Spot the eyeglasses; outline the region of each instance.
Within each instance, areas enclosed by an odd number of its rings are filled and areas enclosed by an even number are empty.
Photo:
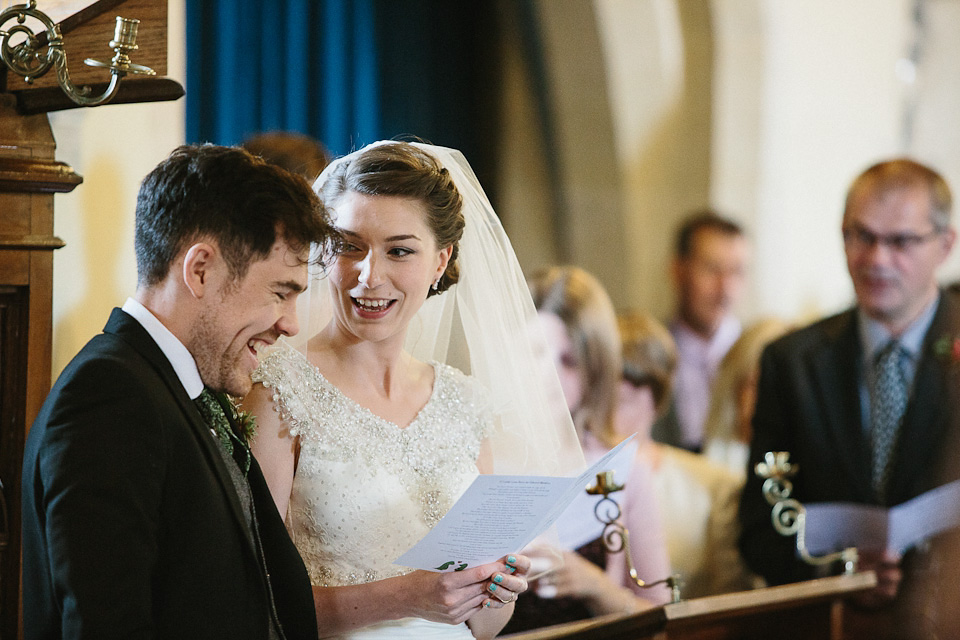
[[[900,234],[881,235],[875,234],[860,226],[850,227],[842,230],[845,245],[848,249],[859,251],[880,245],[885,246],[897,253],[907,253],[916,247],[940,235],[943,231],[935,229],[925,234],[904,233]]]

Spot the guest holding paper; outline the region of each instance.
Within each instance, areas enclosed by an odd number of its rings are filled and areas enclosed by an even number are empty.
[[[856,307],[786,336],[769,346],[762,357],[750,465],[760,462],[767,451],[788,451],[800,468],[794,482],[794,497],[804,503],[839,501],[885,506],[897,505],[958,476],[945,466],[957,452],[950,444],[956,441],[958,349],[960,342],[960,297],[938,287],[935,275],[952,250],[956,235],[951,223],[952,196],[944,179],[931,168],[905,158],[877,163],[857,177],[848,191],[841,228],[846,259],[856,298]],[[940,584],[943,565],[937,561],[936,539],[904,554],[878,549],[861,549],[861,568],[876,570],[880,584],[861,603],[878,610],[874,637],[938,637],[925,588]],[[815,572],[797,559],[793,538],[780,537],[771,526],[770,507],[761,494],[761,480],[750,471],[739,511],[743,529],[739,545],[750,567],[774,585],[811,577]]]
[[[462,567],[453,556],[432,571],[415,571],[392,563],[436,524],[479,473],[575,475],[584,464],[569,417],[554,409],[562,393],[555,377],[540,376],[535,354],[546,349],[542,335],[527,330],[536,315],[510,244],[468,163],[458,151],[424,144],[380,142],[332,162],[315,185],[340,234],[338,245],[315,248],[332,253],[329,270],[310,282],[306,317],[301,319],[303,341],[286,342],[263,358],[245,406],[257,416],[260,430],[254,445],[279,510],[285,517],[312,579],[320,635],[350,638],[488,638],[496,635],[509,617],[518,594],[526,590],[530,559],[516,553],[482,566]]]
[[[552,267],[534,274],[529,282],[541,325],[546,333],[550,347],[548,353],[559,374],[566,405],[573,417],[588,461],[596,460],[626,437],[616,432],[614,423],[621,369],[620,345],[614,309],[606,291],[594,276],[576,267]],[[669,601],[669,590],[663,585],[641,590],[630,578],[622,553],[607,557],[600,541],[581,547],[578,553],[569,550],[563,553],[563,562],[534,583],[534,595],[521,598],[508,630],[516,631],[603,614],[635,611]],[[629,528],[632,557],[641,578],[653,582],[671,574],[654,495],[649,466],[637,458],[628,478],[617,478],[626,484],[625,492],[614,494],[623,509],[623,519]],[[552,561],[548,555],[529,552],[537,557]]]

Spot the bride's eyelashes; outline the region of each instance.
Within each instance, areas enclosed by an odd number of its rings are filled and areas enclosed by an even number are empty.
[[[405,247],[396,247],[389,250],[389,255],[399,258],[403,258],[411,255],[415,255],[417,251],[413,249]]]

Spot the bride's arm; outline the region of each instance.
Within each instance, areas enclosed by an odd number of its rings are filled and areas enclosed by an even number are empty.
[[[282,422],[272,399],[272,392],[258,382],[242,402],[242,407],[256,417],[257,431],[251,442],[251,448],[261,468],[268,486],[282,518],[286,518],[287,509],[292,488],[296,461],[297,439],[291,435],[287,426]]]
[[[516,593],[526,589],[526,580],[511,573],[504,562],[500,561],[458,572],[444,573],[417,571],[401,576],[360,585],[337,587],[312,587],[317,614],[318,632],[321,637],[340,634],[355,629],[386,621],[414,617],[452,625],[468,621],[476,637],[492,637],[505,623],[512,608],[504,606],[489,589],[496,576],[500,576],[497,589],[505,599],[512,599]],[[529,562],[524,556],[518,556],[518,574]],[[499,611],[505,616],[494,629]],[[483,635],[478,634],[474,620],[479,622]]]

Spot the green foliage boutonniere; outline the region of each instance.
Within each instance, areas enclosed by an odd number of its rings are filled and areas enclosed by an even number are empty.
[[[238,399],[225,394],[232,411],[232,416],[240,431],[240,435],[243,440],[248,443],[252,441],[255,437],[257,429],[256,417],[251,413],[241,408]]]

